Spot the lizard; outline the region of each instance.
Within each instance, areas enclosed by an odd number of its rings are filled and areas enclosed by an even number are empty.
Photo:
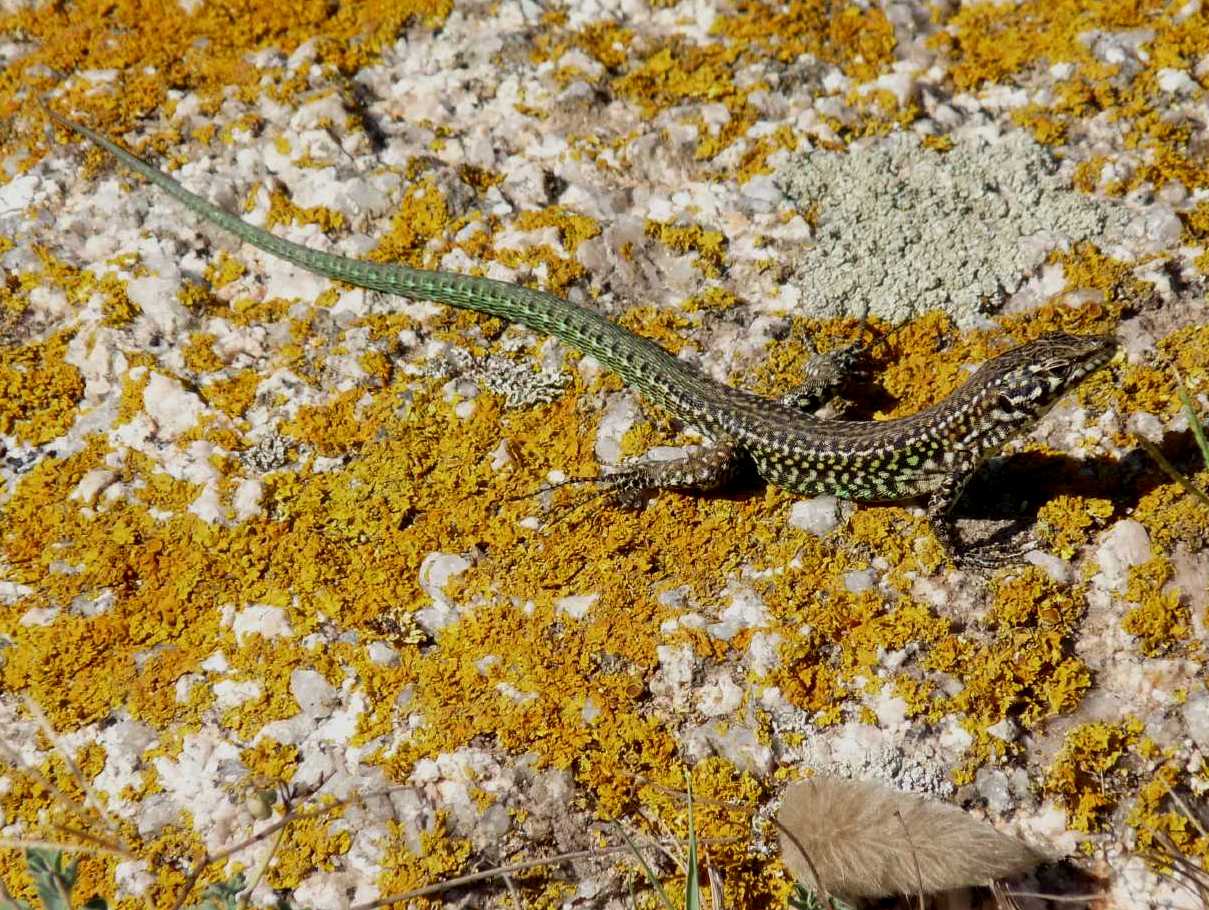
[[[541,290],[483,277],[360,260],[318,250],[281,238],[215,205],[103,135],[52,110],[44,101],[43,107],[54,122],[91,142],[180,202],[192,212],[243,242],[313,273],[354,286],[492,315],[556,338],[596,360],[650,400],[701,431],[708,441],[677,460],[639,462],[598,479],[623,502],[655,489],[710,490],[723,485],[746,462],[767,482],[795,493],[833,496],[859,502],[893,502],[923,498],[930,527],[948,558],[988,567],[1020,558],[1025,548],[979,548],[960,553],[952,511],[971,477],[1010,440],[1029,432],[1054,405],[1114,357],[1120,345],[1112,334],[1048,333],[986,360],[967,381],[941,401],[912,415],[884,420],[825,419],[810,412],[836,389],[848,351],[819,360],[800,389],[780,401],[721,383],[649,339],[632,332],[593,310]]]

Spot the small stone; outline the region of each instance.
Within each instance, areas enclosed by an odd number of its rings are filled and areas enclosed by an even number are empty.
[[[1138,412],[1130,415],[1127,421],[1127,428],[1133,434],[1141,436],[1154,443],[1160,442],[1164,434],[1164,425],[1161,419],[1155,415],[1147,412]]]
[[[871,589],[876,584],[876,574],[870,569],[845,572],[844,579],[844,584],[847,591],[854,594],[858,594]]]
[[[428,553],[422,561],[419,572],[419,581],[421,588],[435,600],[444,601],[443,590],[450,579],[464,572],[471,567],[471,562],[461,555],[439,552]]]
[[[823,495],[807,500],[797,501],[792,505],[788,523],[793,527],[821,537],[835,530],[839,524],[840,513],[838,498],[830,495]]]
[[[1158,71],[1156,82],[1161,90],[1168,93],[1175,94],[1193,91],[1198,86],[1186,71],[1169,68],[1163,68]]]
[[[398,652],[387,643],[380,641],[374,641],[369,644],[367,649],[370,660],[374,663],[381,666],[393,666],[398,665],[400,658]]]
[[[718,717],[731,714],[741,705],[743,697],[743,690],[731,680],[729,676],[721,676],[701,686],[697,698],[697,708],[703,714],[710,717]]]
[[[582,620],[587,614],[592,605],[599,599],[599,594],[594,594],[566,596],[555,601],[555,609],[576,620]]]
[[[335,688],[317,671],[301,669],[292,672],[290,679],[290,689],[302,712],[309,716],[324,716],[331,713],[339,703],[339,697]]]
[[[1200,693],[1189,697],[1182,708],[1183,717],[1188,730],[1188,734],[1202,752],[1209,753],[1209,696],[1204,693]]]
[[[1097,552],[1097,559],[1104,581],[1104,586],[1122,592],[1126,585],[1129,568],[1149,561],[1151,557],[1151,542],[1145,527],[1135,520],[1126,519],[1118,522],[1104,534]]]

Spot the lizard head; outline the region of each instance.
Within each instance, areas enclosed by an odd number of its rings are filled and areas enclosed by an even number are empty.
[[[978,372],[990,416],[998,422],[1024,426],[1041,418],[1064,396],[1075,388],[1086,378],[1107,364],[1120,348],[1117,339],[1110,335],[1076,335],[1057,333],[1042,337],[1007,351],[984,364]]]

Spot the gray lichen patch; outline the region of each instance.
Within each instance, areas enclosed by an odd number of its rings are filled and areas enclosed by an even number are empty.
[[[917,135],[899,132],[867,147],[842,153],[814,150],[795,157],[781,172],[777,180],[797,207],[818,214],[817,240],[796,261],[794,282],[800,287],[808,316],[876,316],[898,325],[930,309],[944,309],[960,326],[971,327],[1023,283],[1053,248],[1088,239],[1121,236],[1129,217],[1124,207],[1076,193],[1048,150],[1023,133],[1011,133],[991,142],[975,137],[960,138],[945,154],[923,146]]]

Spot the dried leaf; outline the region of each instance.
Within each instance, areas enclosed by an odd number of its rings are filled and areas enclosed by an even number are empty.
[[[818,777],[793,784],[786,792],[778,817],[784,863],[807,889],[850,897],[877,897],[935,892],[981,884],[1022,874],[1045,859],[1022,842],[948,804],[901,792],[873,782]]]

